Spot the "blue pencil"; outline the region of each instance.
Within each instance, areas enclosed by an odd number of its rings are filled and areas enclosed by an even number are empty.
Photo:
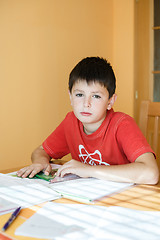
[[[21,209],[21,207],[18,207],[12,214],[11,216],[2,228],[2,231],[5,231],[10,225],[18,215]]]

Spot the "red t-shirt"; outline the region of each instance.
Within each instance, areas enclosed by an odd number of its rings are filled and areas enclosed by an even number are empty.
[[[93,133],[89,135],[86,135],[83,130],[83,125],[75,116],[73,112],[69,112],[59,126],[55,130],[43,143],[43,147],[46,152],[54,159],[59,159],[71,152],[72,159],[73,159],[92,165],[99,165],[97,164],[110,165],[124,164],[134,162],[138,157],[144,153],[153,151],[149,145],[138,127],[135,122],[133,118],[123,113],[119,112],[114,112],[112,108],[110,111],[107,111],[107,115],[105,119],[99,128]]]

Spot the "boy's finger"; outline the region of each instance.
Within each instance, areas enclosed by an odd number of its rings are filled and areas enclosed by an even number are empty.
[[[22,175],[26,172],[26,168],[22,168],[24,169],[19,169],[21,170],[17,171],[17,176],[21,176]]]
[[[29,177],[30,178],[31,178],[35,176],[39,171],[40,170],[35,169],[37,170],[33,170],[30,174],[30,176],[28,173]]]
[[[45,172],[44,170],[45,175],[49,175],[52,169],[50,165],[48,165],[45,170]]]
[[[61,173],[62,169],[63,171],[63,166],[62,166],[57,170],[56,175],[58,177],[60,177]]]
[[[24,172],[21,176],[22,178],[26,178],[31,172],[31,170],[29,168],[28,170]]]
[[[24,178],[28,176],[30,177],[28,178],[31,178],[35,176],[40,170],[41,172],[41,169],[37,167],[37,168],[34,169],[33,166],[31,168],[30,166],[22,176]]]

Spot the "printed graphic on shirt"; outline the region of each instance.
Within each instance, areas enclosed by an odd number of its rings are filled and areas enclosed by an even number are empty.
[[[94,153],[88,153],[83,145],[79,145],[79,157],[81,161],[82,162],[87,163],[91,165],[111,165],[107,163],[102,161],[102,156],[99,150],[95,150]]]

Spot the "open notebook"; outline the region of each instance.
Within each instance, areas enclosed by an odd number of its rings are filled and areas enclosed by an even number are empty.
[[[74,200],[84,203],[93,203],[93,201],[109,195],[117,193],[123,190],[132,186],[134,184],[128,183],[123,183],[101,180],[94,178],[80,178],[75,175],[68,175],[58,181],[51,183],[42,179],[32,179],[15,177],[15,174],[12,173],[8,175],[4,174],[0,174],[0,198],[4,201],[4,199],[14,204],[13,209],[15,204],[22,207],[27,207],[38,204],[42,202],[48,201],[63,197]],[[0,214],[4,214],[7,210],[5,205],[3,201],[3,205],[0,209]],[[8,209],[12,209],[9,203]]]

